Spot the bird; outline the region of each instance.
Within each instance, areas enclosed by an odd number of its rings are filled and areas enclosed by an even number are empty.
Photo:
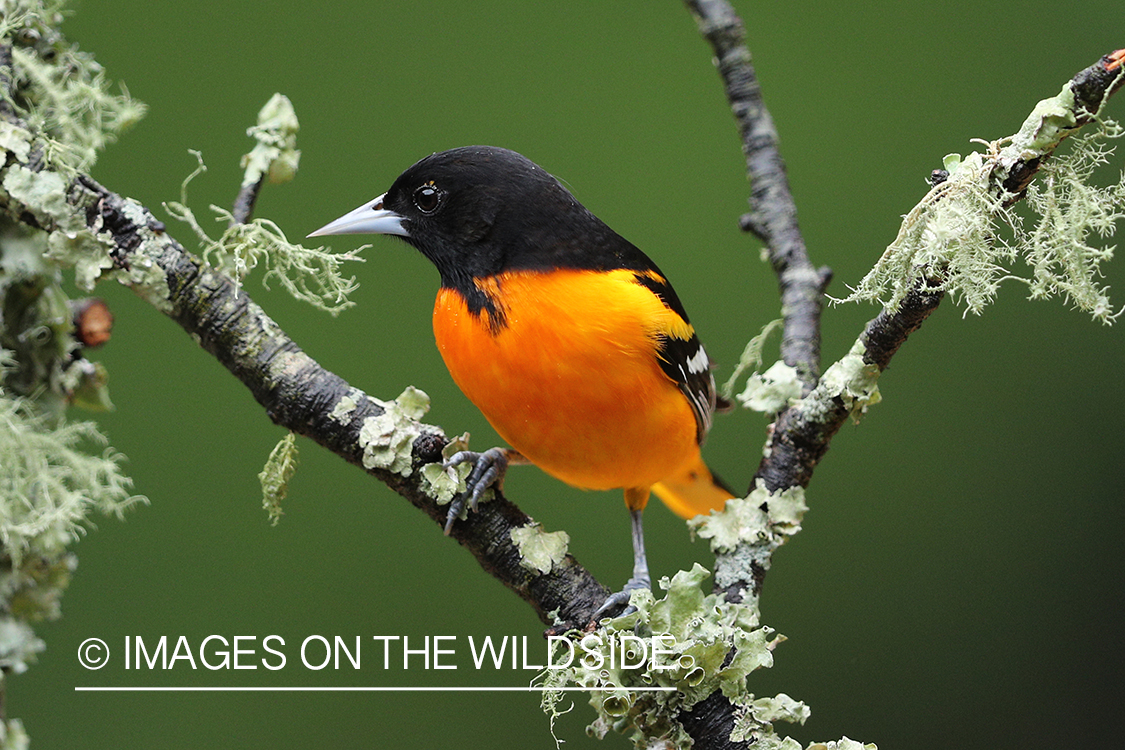
[[[402,238],[435,265],[441,278],[433,313],[434,340],[454,381],[509,446],[456,453],[445,461],[447,467],[471,462],[466,491],[451,504],[445,528],[447,535],[467,502],[473,510],[488,486],[499,486],[509,465],[530,463],[569,485],[591,490],[622,489],[631,521],[634,572],[623,588],[609,596],[594,617],[626,608],[632,591],[652,587],[644,544],[642,513],[652,492],[677,514],[686,518],[720,508],[735,494],[704,464],[700,449],[712,425],[717,401],[712,365],[675,290],[654,262],[582,205],[558,179],[516,151],[492,146],[468,146],[430,154],[403,171],[385,192],[308,235],[381,234]]]

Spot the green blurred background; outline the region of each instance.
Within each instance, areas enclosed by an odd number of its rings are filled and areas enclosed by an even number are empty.
[[[1103,327],[1058,302],[1032,303],[1012,283],[982,318],[947,303],[903,349],[881,383],[884,402],[838,435],[810,489],[805,531],[776,555],[763,600],[764,620],[789,637],[773,669],[752,675],[755,693],[785,692],[812,705],[812,719],[790,732],[803,743],[845,735],[887,748],[1107,746],[1122,737],[1123,472],[1124,344],[1120,328]],[[173,323],[117,285],[101,285],[118,319],[113,340],[96,356],[109,368],[116,411],[99,419],[150,504],[120,522],[106,518],[74,548],[81,560],[58,622],[39,628],[49,647],[31,671],[7,683],[7,715],[22,717],[37,748],[360,747],[553,747],[537,696],[523,693],[75,694],[75,685],[521,685],[529,673],[488,670],[381,670],[368,643],[364,670],[306,671],[294,662],[304,636],[528,635],[534,644],[542,626],[530,611],[401,498],[306,440],[281,525],[269,527],[255,476],[281,433],[242,387]],[[231,204],[256,112],[275,90],[290,96],[301,119],[302,168],[295,183],[265,190],[257,211],[297,238],[383,191],[404,167],[431,151],[479,142],[516,148],[564,179],[587,206],[656,259],[673,280],[724,379],[748,338],[779,311],[774,280],[737,224],[747,190],[736,134],[706,47],[678,2],[245,2],[80,2],[64,30],[152,109],[145,120],[102,157],[94,177],[160,212],[202,151],[210,170],[190,186],[193,208]],[[944,154],[1014,132],[1037,100],[1054,94],[1072,74],[1125,43],[1119,0],[1088,0],[1061,10],[1057,2],[738,4],[781,140],[813,261],[835,268],[834,294],[858,280],[890,240]],[[438,278],[432,266],[402,243],[377,238],[359,274],[358,306],[334,319],[248,281],[247,290],[312,357],[371,394],[390,399],[412,383],[433,397],[430,420],[488,447],[498,439],[451,383],[432,342],[428,318]],[[548,528],[569,530],[574,554],[605,582],[622,582],[630,573],[627,517],[617,493],[582,494],[527,468],[510,473],[508,494]],[[183,636],[197,643],[208,635],[283,635],[291,661],[285,670],[126,672],[120,662],[123,637]],[[742,488],[757,464],[765,420],[748,412],[719,418],[706,452],[716,470]],[[663,576],[711,556],[672,515],[656,505],[646,517],[652,569]],[[842,355],[874,308],[847,306],[825,312],[825,361]],[[593,715],[580,699],[556,729],[569,748],[628,746],[619,736],[598,744],[583,733]],[[94,635],[117,649],[109,668],[87,673],[74,658],[79,642]],[[1125,303],[1125,272],[1117,261],[1105,279]],[[170,231],[187,243],[191,232],[169,221]],[[1108,112],[1125,119],[1125,102],[1115,101]]]

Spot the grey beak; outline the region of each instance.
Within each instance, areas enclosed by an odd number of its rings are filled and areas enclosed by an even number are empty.
[[[393,211],[383,208],[384,194],[344,215],[309,234],[308,237],[350,234],[383,234],[409,237],[409,233],[403,225],[404,217]]]

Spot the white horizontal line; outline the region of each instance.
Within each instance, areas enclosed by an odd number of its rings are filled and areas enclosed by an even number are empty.
[[[75,692],[535,692],[558,691],[613,691],[622,690],[630,692],[676,691],[675,687],[644,687],[622,688],[600,687],[563,687],[551,688],[530,686],[526,687],[512,686],[491,687],[487,686],[406,686],[402,687],[380,686],[360,686],[344,687],[322,686],[118,686],[75,686]]]

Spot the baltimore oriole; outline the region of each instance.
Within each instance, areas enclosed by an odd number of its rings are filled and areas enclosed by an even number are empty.
[[[632,523],[634,572],[624,589],[611,597],[598,613],[627,601],[630,591],[651,585],[644,550],[642,512],[652,490],[677,514],[688,517],[721,507],[733,495],[710,474],[699,451],[711,424],[717,398],[710,362],[680,301],[664,275],[646,255],[599,220],[548,172],[519,154],[502,148],[476,146],[449,150],[423,158],[400,175],[387,192],[309,235],[384,234],[401,236],[436,265],[442,279],[432,318],[437,345],[455,382],[512,448],[455,454],[446,465],[473,461],[467,492],[449,509],[447,534],[467,499],[473,508],[485,487],[500,482],[509,463],[530,462],[564,482],[586,489],[623,488]]]

